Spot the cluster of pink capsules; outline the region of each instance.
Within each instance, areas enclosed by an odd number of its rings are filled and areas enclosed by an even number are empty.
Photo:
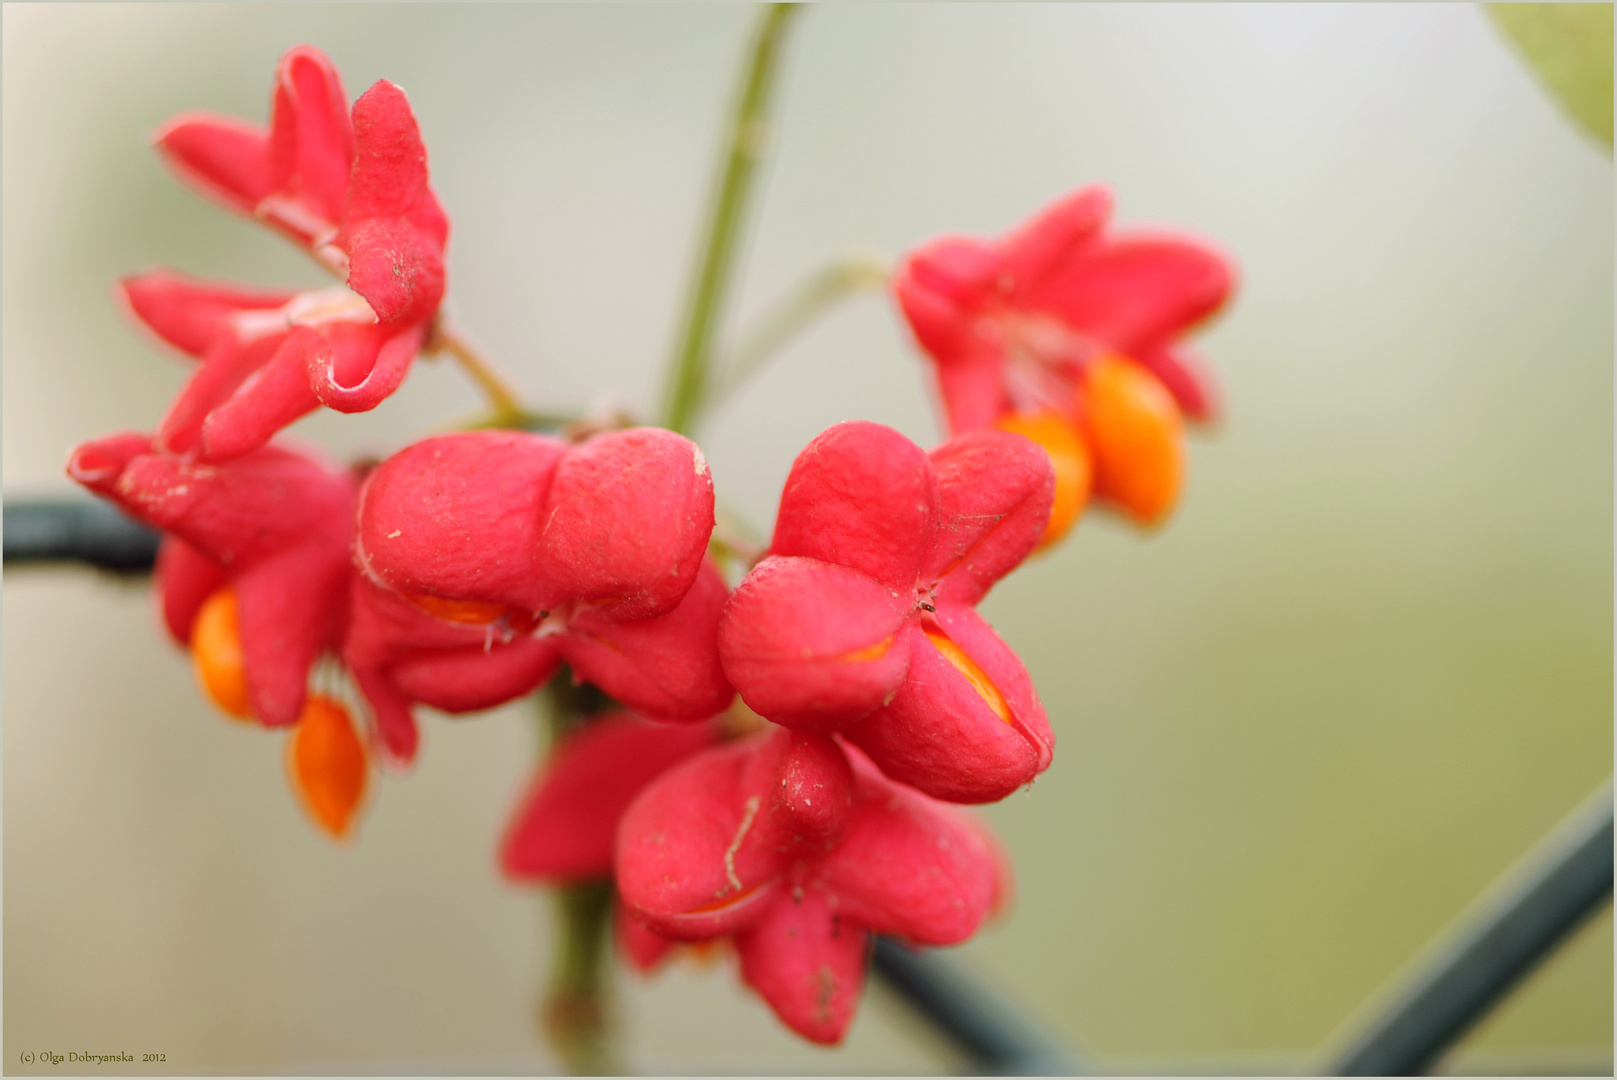
[[[519,430],[471,430],[420,440],[378,464],[343,467],[275,436],[321,405],[349,413],[376,407],[439,335],[448,221],[430,187],[420,132],[402,90],[382,80],[349,106],[336,69],[318,50],[300,46],[281,60],[269,128],[200,113],[177,118],[156,140],[178,174],[215,200],[284,234],[345,282],[320,291],[259,291],[156,271],[123,282],[130,311],[158,337],[199,363],[156,432],[112,435],[77,447],[68,466],[74,479],[164,533],[157,578],[167,630],[191,652],[204,690],[227,715],[289,731],[290,777],[313,818],[335,836],[350,831],[374,761],[407,764],[419,750],[417,704],[453,714],[484,710],[534,692],[565,667],[620,706],[565,736],[531,785],[506,833],[501,860],[511,877],[559,883],[615,879],[619,945],[634,964],[650,968],[675,942],[733,941],[743,977],[793,1030],[820,1043],[840,1041],[859,1001],[871,933],[937,946],[966,940],[1008,894],[1007,865],[982,825],[952,804],[995,802],[1030,782],[1051,764],[1054,735],[1025,666],[975,609],[997,581],[1067,532],[1090,500],[1151,525],[1172,509],[1182,477],[1181,419],[1207,420],[1217,407],[1213,384],[1179,339],[1227,299],[1233,273],[1216,251],[1176,235],[1109,232],[1110,195],[1099,187],[1076,192],[998,242],[945,237],[908,256],[893,278],[894,295],[936,371],[952,438],[928,452],[882,425],[847,421],[820,434],[792,464],[768,549],[739,566],[734,589],[710,550],[715,524],[714,482],[700,448],[681,434],[650,427],[593,428],[566,439]],[[315,693],[336,668],[357,694]],[[735,722],[737,694],[753,724]]]

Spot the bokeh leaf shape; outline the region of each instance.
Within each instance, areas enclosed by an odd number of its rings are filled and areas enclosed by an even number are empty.
[[[1503,4],[1487,4],[1488,11],[1505,36],[1514,44],[1571,118],[1581,127],[1611,148],[1613,141],[1613,5],[1608,3],[1565,3]]]

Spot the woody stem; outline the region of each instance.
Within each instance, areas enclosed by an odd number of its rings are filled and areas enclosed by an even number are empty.
[[[732,271],[733,258],[747,201],[769,131],[767,113],[783,35],[795,5],[776,3],[765,10],[753,42],[747,73],[726,137],[724,163],[707,225],[707,238],[675,351],[662,413],[663,426],[689,435],[706,397],[712,345]]]

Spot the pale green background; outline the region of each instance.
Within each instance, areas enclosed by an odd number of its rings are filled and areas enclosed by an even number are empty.
[[[997,233],[1081,182],[1110,181],[1124,221],[1178,224],[1220,241],[1242,264],[1241,295],[1204,342],[1229,391],[1228,424],[1192,447],[1188,495],[1171,527],[1148,540],[1104,519],[1005,582],[983,608],[1031,668],[1060,736],[1056,763],[1032,790],[988,811],[1018,867],[1017,909],[962,954],[1076,1046],[1119,1067],[1306,1068],[1466,904],[1612,771],[1612,176],[1610,159],[1571,128],[1480,12],[1468,6],[1258,7],[831,7],[805,12],[788,49],[777,152],[766,169],[737,303],[745,317],[825,260],[854,247],[894,254],[943,231]],[[749,13],[745,8],[6,6],[4,20],[4,480],[6,497],[69,492],[60,466],[75,441],[156,422],[185,371],[123,323],[108,297],[116,276],[154,264],[268,284],[319,281],[288,244],[210,207],[170,178],[145,141],[174,112],[201,107],[263,119],[275,57],[302,40],[330,51],[354,94],[384,75],[410,92],[453,225],[452,304],[465,325],[541,405],[653,404]],[[385,780],[356,846],[337,851],[306,826],[283,786],[280,738],[224,723],[198,699],[185,661],[159,636],[146,593],[76,572],[7,574],[4,617],[5,1063],[15,1073],[24,1050],[166,1052],[165,1072],[554,1069],[529,1019],[547,952],[541,900],[496,879],[491,848],[535,748],[520,708],[456,724],[432,718],[415,774]],[[928,444],[938,437],[922,366],[887,301],[866,297],[840,309],[719,414],[703,438],[722,497],[764,524],[793,455],[819,430],[851,416],[883,421]],[[838,1054],[797,1043],[725,971],[682,968],[626,992],[630,1060],[645,1070],[933,1071],[952,1061],[876,993]],[[1613,933],[1607,912],[1468,1045],[1458,1067],[1611,1066]],[[421,364],[399,395],[365,417],[316,416],[299,430],[342,453],[386,452],[478,405],[452,368]]]

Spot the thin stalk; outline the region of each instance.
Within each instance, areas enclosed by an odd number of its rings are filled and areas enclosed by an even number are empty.
[[[554,960],[542,1003],[540,1022],[547,1041],[572,1073],[580,1075],[613,1075],[622,1071],[614,1052],[609,947],[614,891],[610,878],[563,885],[554,891]],[[613,702],[590,684],[573,685],[570,670],[564,666],[540,694],[542,723],[549,754],[572,729],[613,706]]]
[[[796,5],[774,3],[766,9],[753,42],[746,77],[726,136],[724,161],[707,228],[707,238],[673,358],[662,413],[663,426],[688,435],[700,411],[706,394],[712,345],[732,271],[733,258],[749,193],[768,137],[767,113],[783,35]]]
[[[520,407],[518,394],[492,363],[484,357],[440,316],[422,350],[428,357],[440,352],[449,352],[488,398],[493,411],[493,422],[476,425],[486,427],[524,427],[516,419],[527,415]],[[316,263],[346,283],[348,277],[347,257],[327,245],[308,251]]]
[[[559,887],[555,895],[557,950],[543,1008],[543,1025],[550,1043],[574,1075],[615,1075],[621,1072],[612,1049],[610,1036],[611,1020],[607,948],[614,889],[609,879]]]
[[[717,558],[738,567],[743,574],[751,570],[763,556],[764,548],[757,544],[750,542],[733,529],[729,528],[721,521],[715,527],[709,542],[710,551]]]
[[[830,264],[805,281],[765,313],[756,326],[747,332],[720,367],[717,385],[705,405],[712,407],[739,389],[766,361],[812,323],[842,300],[859,293],[880,292],[888,281],[889,267],[885,259],[872,255],[853,255]]]
[[[448,352],[488,399],[493,414],[486,426],[497,427],[521,427],[520,419],[526,415],[520,404],[517,393],[495,366],[475,349],[458,331],[442,322],[435,329],[425,348],[427,353]]]
[[[542,413],[519,408],[508,412],[492,411],[446,425],[445,430],[456,431],[490,429],[506,429],[555,434],[562,431],[580,420],[580,415],[575,413]]]
[[[768,539],[734,510],[721,501],[715,505],[715,525],[709,544],[710,552],[723,563],[738,568],[744,574],[749,571],[762,559],[769,545]]]

